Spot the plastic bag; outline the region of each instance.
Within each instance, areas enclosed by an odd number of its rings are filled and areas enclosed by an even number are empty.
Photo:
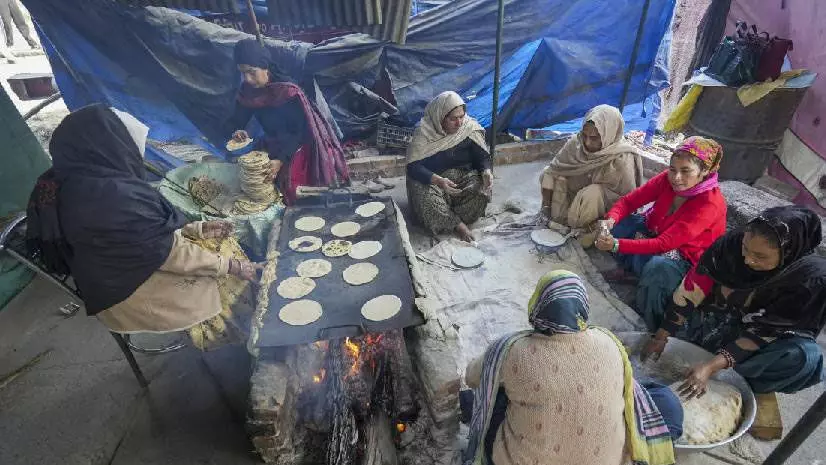
[[[754,53],[750,48],[743,44],[737,42],[731,37],[725,37],[713,54],[705,73],[710,76],[729,86],[738,87],[755,81],[755,72],[759,56]]]

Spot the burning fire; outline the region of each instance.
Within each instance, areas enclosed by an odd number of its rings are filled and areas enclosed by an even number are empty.
[[[350,369],[349,375],[355,375],[358,373],[360,362],[360,358],[359,358],[361,350],[360,346],[356,343],[350,340],[349,337],[345,339],[344,346],[345,348],[350,354],[353,359],[353,363]]]
[[[403,433],[405,432],[407,427],[406,424],[400,422],[395,425],[396,427],[396,431],[399,433]]]
[[[322,368],[319,372],[318,374],[313,375],[313,381],[316,385],[317,384],[321,383],[325,378],[326,374],[326,370]]]

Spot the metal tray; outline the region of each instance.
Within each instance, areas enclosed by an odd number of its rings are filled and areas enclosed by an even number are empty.
[[[408,263],[399,232],[394,203],[388,198],[372,198],[368,196],[339,196],[331,194],[303,202],[285,211],[277,247],[280,254],[276,270],[277,279],[269,288],[269,306],[258,341],[258,347],[276,347],[344,337],[357,337],[370,332],[379,332],[421,324],[425,321],[414,307],[414,292]],[[374,240],[382,243],[382,250],[375,256],[365,260],[379,267],[380,273],[376,280],[366,285],[352,286],[343,281],[341,272],[349,266],[360,261],[348,257],[325,257],[320,250],[308,253],[296,252],[288,248],[288,241],[300,236],[311,235],[320,237],[325,243],[336,238],[329,232],[332,225],[345,221],[354,221],[361,225],[360,233],[347,239],[354,243],[364,240]],[[320,319],[306,326],[291,326],[278,319],[279,310],[292,300],[283,298],[275,291],[281,280],[297,275],[295,269],[301,261],[321,257],[331,262],[332,270],[326,277],[316,279],[316,288],[305,299],[315,300],[322,305],[323,313]],[[364,319],[361,314],[361,306],[370,299],[385,294],[397,295],[402,300],[402,309],[397,315],[385,321],[377,322]],[[319,216],[325,219],[325,227],[319,231],[311,233],[295,230],[295,221],[304,216]],[[386,206],[384,211],[370,218],[362,218],[355,214],[356,206],[372,201],[382,201]]]

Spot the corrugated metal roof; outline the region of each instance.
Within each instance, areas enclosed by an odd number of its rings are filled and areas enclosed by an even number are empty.
[[[236,0],[119,0],[123,3],[139,6],[148,6],[165,7],[181,9],[187,9],[200,10],[219,13],[224,12],[239,13],[240,11]]]
[[[277,25],[308,28],[319,27],[332,27],[366,33],[378,39],[392,41],[400,44],[405,42],[413,0],[267,0],[267,22]],[[154,6],[184,9],[200,10],[218,13],[223,12],[239,13],[238,1],[234,0],[118,0],[122,3],[140,6]]]

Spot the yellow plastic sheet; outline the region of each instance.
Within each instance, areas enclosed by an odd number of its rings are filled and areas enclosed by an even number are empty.
[[[774,90],[785,85],[787,81],[802,74],[806,70],[802,69],[783,72],[776,80],[759,83],[746,85],[741,87],[737,90],[738,98],[743,106],[747,107],[763,98]]]

